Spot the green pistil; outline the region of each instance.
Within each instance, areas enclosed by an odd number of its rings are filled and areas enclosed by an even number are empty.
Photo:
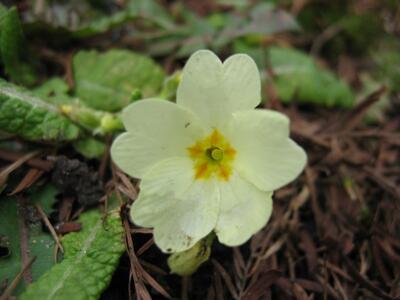
[[[215,162],[220,162],[223,158],[224,154],[223,150],[217,147],[214,147],[207,149],[206,154],[208,158]]]

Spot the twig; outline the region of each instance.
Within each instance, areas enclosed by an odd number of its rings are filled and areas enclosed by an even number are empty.
[[[326,133],[330,134],[334,132],[337,133],[343,134],[350,131],[356,127],[360,122],[370,107],[375,103],[380,100],[381,96],[386,92],[386,86],[382,86],[370,94],[362,101],[348,112],[337,122],[336,122],[329,127],[324,130],[324,134]]]
[[[227,272],[222,266],[222,265],[218,263],[219,262],[214,259],[212,259],[212,262],[215,268],[216,272],[218,272],[221,276],[221,277],[224,281],[227,288],[234,300],[235,299],[239,299],[239,297],[235,287],[233,283],[231,278]]]
[[[23,264],[26,265],[30,261],[29,257],[28,234],[28,230],[25,222],[24,215],[23,205],[24,203],[24,199],[18,196],[17,200],[19,205],[18,206],[18,217],[19,215],[18,221],[19,229],[20,247],[21,259]],[[32,276],[28,269],[23,273],[24,280],[26,284],[30,284],[32,281]]]
[[[72,60],[74,53],[73,51],[70,51],[67,55],[63,63],[65,70],[65,78],[67,82],[69,89],[69,90],[73,90],[74,86],[74,79],[72,67]]]
[[[41,204],[35,203],[35,207],[36,207],[40,215],[46,226],[49,230],[51,234],[54,239],[57,246],[60,250],[63,254],[64,252],[64,250],[61,244],[57,234],[54,228],[50,222],[47,216],[44,212],[40,205]]]
[[[18,285],[23,275],[30,267],[36,259],[36,255],[35,257],[31,258],[28,263],[24,265],[23,269],[18,273],[11,283],[0,297],[0,300],[8,300],[11,295],[13,291]]]
[[[305,132],[299,128],[295,127],[293,127],[292,126],[291,131],[294,135],[309,141],[317,145],[325,148],[330,149],[331,147],[330,143],[322,138],[314,134],[315,135],[311,134]]]
[[[346,256],[342,255],[342,257],[345,263],[348,267],[350,275],[352,275],[355,281],[356,281],[362,286],[363,286],[370,291],[381,298],[381,299],[390,300],[399,300],[400,298],[398,297],[393,297],[387,294],[381,290],[371,282],[359,273],[352,264],[351,262]]]
[[[14,195],[28,188],[33,184],[43,175],[44,171],[35,168],[31,168],[17,186],[12,192],[7,195],[11,196]]]
[[[189,300],[188,293],[189,289],[189,285],[190,277],[188,276],[183,276],[181,282],[182,282],[181,295],[181,299],[184,300]]]
[[[170,299],[172,298],[169,294],[154,278],[148,273],[143,269],[141,271],[143,275],[143,278],[145,281],[147,283],[152,287],[159,293],[163,296],[168,299]]]
[[[320,35],[316,37],[310,51],[311,55],[316,56],[317,56],[320,51],[325,43],[331,39],[336,35],[342,30],[342,28],[339,24],[335,24],[331,26],[326,28]]]
[[[153,230],[150,228],[132,228],[131,227],[130,232],[133,233],[148,234],[153,234]]]
[[[139,259],[140,264],[147,270],[150,272],[155,273],[162,276],[167,276],[169,273],[159,267],[152,264],[148,262],[143,260],[144,259]]]
[[[392,195],[395,199],[398,206],[400,205],[398,202],[400,199],[400,190],[394,181],[392,181],[387,178],[379,173],[375,170],[367,166],[362,169],[367,173],[368,177],[378,184],[381,188]]]
[[[30,159],[35,156],[40,152],[38,151],[33,151],[21,157],[20,157],[11,164],[5,168],[0,172],[0,187],[4,185],[7,181],[8,176],[15,170],[17,169],[23,164]]]
[[[137,256],[139,256],[146,252],[154,243],[154,239],[152,238],[150,238],[137,252]]]
[[[132,277],[133,277],[136,294],[136,299],[139,300],[151,300],[151,297],[144,285],[142,275],[139,271],[138,273],[137,267],[139,264],[138,260],[134,252],[134,249],[132,237],[130,233],[128,221],[126,218],[123,218],[123,224],[125,231],[126,241],[126,245],[129,258],[131,267]]]
[[[35,158],[31,158],[23,162],[32,167],[40,169],[47,172],[51,170],[53,167],[54,163],[49,161]],[[0,149],[0,159],[10,161],[16,161],[18,160],[26,154],[20,153],[10,152],[3,149]]]
[[[106,139],[106,148],[101,160],[100,165],[98,171],[99,177],[102,179],[104,179],[104,177],[108,163],[110,155],[110,147],[112,140],[111,136],[107,136]]]
[[[328,291],[327,287],[328,283],[328,278],[327,261],[325,256],[324,254],[323,265],[323,299],[326,300],[328,299]]]

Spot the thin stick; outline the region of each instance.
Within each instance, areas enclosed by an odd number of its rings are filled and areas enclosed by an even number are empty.
[[[30,159],[35,156],[40,152],[38,151],[34,151],[20,157],[8,166],[1,170],[0,173],[0,186],[2,186],[5,184],[10,173],[17,169],[23,164]]]
[[[190,277],[186,276],[183,276],[182,279],[181,297],[182,300],[187,300],[189,299],[188,296],[189,285]]]
[[[102,179],[104,179],[104,177],[108,163],[110,155],[110,150],[111,142],[112,140],[110,136],[107,136],[106,139],[106,149],[102,157],[98,171],[99,177]]]
[[[11,295],[14,289],[16,288],[20,281],[23,275],[30,267],[36,259],[36,257],[34,257],[29,260],[29,261],[23,268],[16,276],[11,283],[0,297],[0,300],[7,300]]]
[[[29,166],[40,169],[47,172],[51,170],[53,167],[54,163],[49,161],[36,158],[31,158],[24,162]],[[3,149],[0,149],[0,159],[10,161],[16,161],[18,160],[26,154],[20,153],[10,152]]]
[[[140,273],[138,269],[137,271],[137,266],[139,266],[139,263],[134,251],[133,241],[131,236],[130,234],[128,221],[124,217],[123,221],[123,225],[125,230],[126,241],[126,245],[130,261],[132,276],[134,281],[134,285],[136,292],[136,296],[137,300],[150,300],[151,298],[150,294],[148,292],[143,283],[142,273]]]
[[[57,246],[61,251],[63,254],[64,252],[64,250],[61,244],[57,234],[54,228],[48,219],[46,214],[44,212],[40,205],[37,203],[35,203],[35,205],[45,224],[49,230],[55,241]]]
[[[30,251],[29,250],[29,241],[28,243],[29,235],[29,231],[26,224],[23,211],[24,203],[24,199],[18,195],[17,199],[18,205],[18,216],[20,216],[18,219],[19,234],[20,246],[20,253],[22,262],[22,266],[28,264],[30,260],[29,255]],[[24,282],[25,280],[26,285],[30,284],[32,281],[32,276],[30,270],[26,270],[23,274]]]
[[[154,240],[155,239],[151,238],[140,248],[139,249],[136,254],[138,256],[142,255],[145,252],[154,244]]]
[[[149,234],[153,234],[153,230],[149,228],[134,228],[130,229],[130,232],[132,233]]]

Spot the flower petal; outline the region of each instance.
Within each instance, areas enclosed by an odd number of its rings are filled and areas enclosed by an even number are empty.
[[[186,156],[186,148],[204,134],[202,130],[192,113],[189,112],[175,104],[164,100],[152,99],[148,99],[135,102],[127,107],[123,112],[122,118],[125,126],[128,132],[121,135],[114,141],[111,150],[111,155],[115,163],[125,172],[133,177],[141,178],[148,169],[157,162],[172,156]]]
[[[244,111],[235,113],[227,135],[230,142],[237,152],[234,169],[239,172],[241,176],[258,187],[260,189],[266,191],[272,191],[283,186],[296,178],[302,171],[306,163],[306,155],[303,149],[289,138],[289,119],[281,113],[267,110],[253,110],[251,111]]]
[[[223,79],[224,89],[230,101],[230,105],[234,107],[235,111],[251,109],[257,106],[261,100],[261,87],[260,74],[257,65],[251,57],[245,54],[237,54],[229,57],[223,64],[223,71],[224,75]]]
[[[162,251],[167,252],[174,252],[183,251],[190,248],[198,241],[212,231],[216,224],[219,211],[219,195],[214,181],[210,180],[193,180],[193,164],[191,160],[187,158],[169,158],[157,164],[148,171],[142,179],[141,188],[138,199],[134,203],[131,208],[131,215],[132,221],[138,225],[149,227],[154,227],[154,234],[155,242]]]
[[[260,190],[252,184],[248,182],[235,173],[229,181],[219,185],[220,190],[221,204],[220,213],[215,231],[220,242],[229,246],[235,246],[243,244],[245,242],[265,225],[269,219],[272,211],[272,192],[264,192]]]
[[[140,185],[140,192],[136,200],[131,207],[131,217],[135,224],[145,227],[153,227],[157,224],[158,219],[158,215],[163,214],[168,209],[180,201],[179,196],[185,192],[193,183],[193,163],[187,158],[174,157],[162,161],[154,165],[144,176]]]
[[[199,116],[205,123],[211,127],[220,127],[233,112],[240,110],[251,109],[259,104],[261,98],[260,91],[261,93],[260,75],[255,63],[248,55],[242,54],[233,55],[226,60],[223,64],[213,52],[206,50],[199,50],[190,57],[183,70],[182,79],[177,91],[177,104],[189,109]]]

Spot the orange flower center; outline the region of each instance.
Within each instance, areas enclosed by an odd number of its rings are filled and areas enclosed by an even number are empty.
[[[211,134],[204,139],[196,142],[195,144],[187,148],[189,155],[194,163],[194,175],[195,179],[208,179],[215,176],[219,179],[227,181],[232,173],[232,163],[236,154],[236,150],[227,142],[222,134],[218,130],[214,130]]]

